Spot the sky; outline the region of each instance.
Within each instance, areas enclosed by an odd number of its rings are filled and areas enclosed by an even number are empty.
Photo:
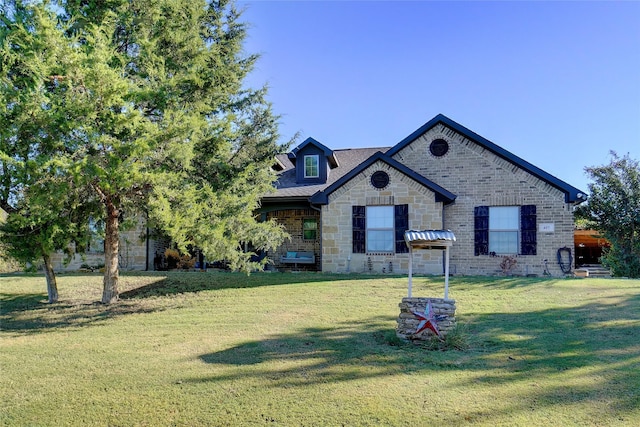
[[[242,19],[249,24],[246,53],[262,55],[247,82],[252,87],[267,85],[274,112],[280,116],[281,142],[286,143],[299,133],[296,145],[311,136],[331,149],[393,146],[440,113],[571,185],[587,192],[590,179],[583,168],[610,163],[610,150],[640,161],[640,2],[469,2],[311,1],[265,1],[247,0],[237,2],[245,11]]]

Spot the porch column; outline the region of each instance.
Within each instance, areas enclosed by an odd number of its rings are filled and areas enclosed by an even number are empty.
[[[449,283],[449,248],[448,244],[445,248],[445,288],[444,299],[446,300],[448,299]]]
[[[409,262],[408,283],[408,297],[411,298],[412,296],[412,270],[413,248],[411,244],[409,244]]]

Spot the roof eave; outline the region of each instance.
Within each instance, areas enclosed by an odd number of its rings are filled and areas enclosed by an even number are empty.
[[[378,151],[347,174],[337,181],[323,190],[319,191],[310,198],[310,203],[321,205],[328,204],[328,199],[329,195],[352,179],[375,162],[381,160],[407,176],[433,191],[435,195],[435,201],[447,204],[454,202],[457,196],[424,177],[383,153]]]

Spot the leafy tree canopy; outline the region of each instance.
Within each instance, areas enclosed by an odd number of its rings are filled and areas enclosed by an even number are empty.
[[[589,185],[590,197],[585,204],[578,206],[576,213],[577,218],[588,221],[611,243],[611,249],[603,255],[603,263],[617,276],[640,277],[640,167],[638,161],[630,158],[628,154],[620,158],[615,152],[611,152],[611,162],[607,165],[586,167],[585,170],[593,180]]]

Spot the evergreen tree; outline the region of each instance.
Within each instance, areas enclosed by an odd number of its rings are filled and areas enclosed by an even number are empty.
[[[0,236],[5,251],[11,256],[23,262],[42,262],[46,278],[49,303],[58,301],[57,283],[51,260],[52,253],[57,250],[63,250],[69,253],[77,246],[81,251],[88,232],[84,218],[95,207],[87,197],[72,186],[72,181],[58,173],[58,168],[54,160],[60,135],[59,125],[64,119],[46,108],[50,107],[49,96],[57,91],[55,79],[49,72],[60,58],[57,46],[61,41],[49,20],[41,14],[46,11],[24,7],[20,2],[8,2],[3,5],[0,23],[0,52],[2,57],[0,75],[0,205],[9,215],[0,225]]]
[[[45,101],[32,101],[40,124],[30,142],[16,136],[17,145],[35,145],[35,150],[49,157],[48,175],[61,177],[73,189],[82,189],[101,203],[105,227],[105,270],[102,301],[109,304],[118,298],[118,267],[119,235],[122,220],[146,213],[154,225],[166,233],[184,250],[189,245],[199,245],[209,259],[226,259],[235,269],[251,270],[250,255],[243,252],[241,242],[251,242],[255,248],[266,250],[280,243],[285,233],[274,222],[260,222],[253,213],[261,196],[270,189],[275,178],[269,167],[280,148],[277,143],[277,121],[264,97],[266,91],[246,89],[243,84],[257,57],[243,55],[241,47],[247,31],[235,7],[226,1],[184,0],[125,0],[97,1],[71,0],[57,2],[57,19],[45,3],[31,6],[42,19],[29,32],[46,40],[43,46],[33,46],[22,55],[55,55],[57,59],[38,72],[49,80],[43,89]]]

